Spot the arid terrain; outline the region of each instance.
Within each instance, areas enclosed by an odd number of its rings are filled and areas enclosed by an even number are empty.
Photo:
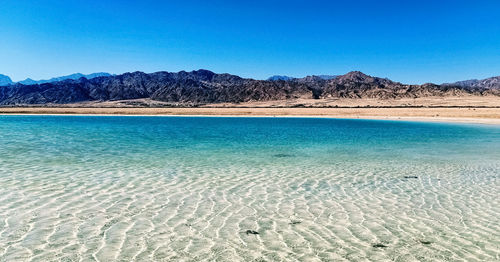
[[[498,97],[458,97],[442,99],[444,98],[437,98],[403,99],[399,100],[353,99],[310,100],[308,99],[230,104],[210,104],[200,107],[177,107],[171,104],[147,100],[132,100],[96,103],[80,103],[61,105],[54,104],[50,105],[42,105],[0,107],[0,114],[85,114],[108,115],[195,115],[218,116],[291,116],[380,119],[427,121],[444,121],[500,124],[500,105]]]

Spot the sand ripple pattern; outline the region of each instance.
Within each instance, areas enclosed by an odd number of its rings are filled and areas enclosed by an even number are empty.
[[[5,132],[1,133],[0,166],[0,261],[500,261],[500,163],[494,150],[480,159],[470,157],[443,159],[428,158],[415,152],[403,157],[407,162],[379,155],[391,155],[377,146],[377,158],[353,157],[353,148],[319,145],[315,148],[293,145],[285,151],[261,149],[251,152],[246,149],[207,148],[198,144],[187,144],[167,149],[155,143],[145,151],[120,148],[118,153],[97,144],[90,153],[78,155],[69,149],[82,149],[92,138],[78,135],[76,130],[65,130],[63,140],[46,141],[43,150],[22,150],[33,144],[28,138]],[[260,234],[247,234],[248,229]]]

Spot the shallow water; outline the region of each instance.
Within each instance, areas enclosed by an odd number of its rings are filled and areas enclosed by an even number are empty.
[[[246,261],[496,261],[500,259],[500,127],[496,126],[361,120],[345,120],[300,118],[128,117],[54,116],[0,116],[0,261]],[[246,234],[247,229],[260,234]]]

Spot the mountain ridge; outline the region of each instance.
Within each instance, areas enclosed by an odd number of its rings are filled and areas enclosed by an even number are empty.
[[[497,77],[492,77],[480,80],[476,79],[475,79],[460,81],[452,83],[446,83],[442,85],[452,85],[466,87],[475,88],[496,89],[500,89],[500,76],[495,76]]]
[[[18,84],[29,85],[40,84],[47,83],[63,81],[69,79],[77,80],[78,79],[83,77],[89,79],[90,79],[103,76],[109,76],[113,75],[108,73],[102,72],[96,72],[98,73],[84,74],[80,73],[76,73],[64,76],[56,77],[51,78],[46,80],[34,80],[30,78],[26,78],[25,80],[14,82],[8,76],[0,74],[0,86],[10,85],[20,83]],[[3,81],[5,79],[8,81]]]
[[[53,103],[57,104],[74,103],[90,101],[110,101],[146,98],[159,101],[181,104],[191,104],[198,105],[210,103],[238,103],[252,101],[266,101],[305,98],[309,99],[346,98],[358,99],[362,98],[379,99],[390,99],[428,97],[432,96],[491,95],[500,96],[500,90],[484,88],[478,86],[466,87],[458,85],[439,85],[435,84],[413,85],[404,84],[387,79],[371,76],[358,71],[354,71],[327,80],[317,76],[311,76],[283,81],[259,80],[244,78],[226,73],[218,74],[208,70],[201,69],[189,72],[181,71],[176,73],[162,71],[148,74],[143,72],[133,72],[115,75],[92,78],[67,79],[62,81],[30,85],[16,84],[8,86],[0,87],[0,104],[5,105],[40,104]]]

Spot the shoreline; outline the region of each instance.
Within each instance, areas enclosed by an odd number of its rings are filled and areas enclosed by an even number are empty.
[[[403,108],[399,107],[393,108],[265,108],[259,107],[249,108],[207,107],[185,108],[150,108],[128,107],[119,108],[117,107],[70,107],[0,107],[0,115],[72,115],[76,116],[80,115],[85,116],[163,116],[208,117],[295,117],[300,118],[304,117],[319,118],[354,119],[385,120],[404,121],[462,123],[479,124],[500,125],[500,108],[458,108],[454,107],[442,108]]]

